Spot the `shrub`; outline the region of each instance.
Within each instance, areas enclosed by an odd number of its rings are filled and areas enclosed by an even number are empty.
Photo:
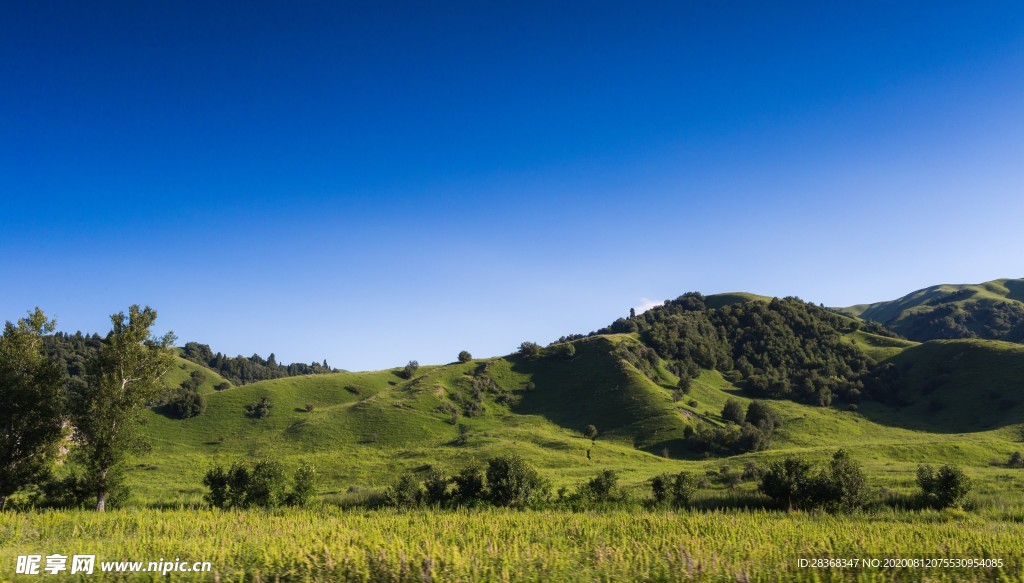
[[[187,387],[184,382],[169,402],[168,405],[172,414],[179,419],[186,419],[199,416],[206,410],[207,402],[205,396],[201,394],[194,387]]]
[[[463,363],[468,362],[472,360],[472,354],[464,350],[459,353],[457,358],[459,363]]]
[[[655,505],[662,505],[669,504],[674,507],[679,508],[688,505],[697,489],[697,484],[690,474],[683,472],[675,475],[666,474],[653,478],[651,484]]]
[[[246,410],[251,418],[264,419],[269,416],[270,411],[273,406],[269,398],[264,396],[256,403],[246,406]]]
[[[413,476],[409,474],[403,474],[395,484],[386,490],[384,496],[386,504],[401,508],[412,508],[420,505],[423,499],[423,492],[419,481]]]
[[[217,392],[225,390],[230,389],[232,385],[228,382],[225,381],[218,383],[214,388]]]
[[[1020,451],[1015,451],[1009,458],[1007,465],[1012,468],[1019,468],[1024,467],[1024,455],[1023,457]]]
[[[449,479],[440,470],[432,469],[428,474],[424,484],[425,489],[424,500],[427,504],[441,505],[447,502],[449,498],[448,491]]]
[[[522,508],[527,507],[547,497],[549,486],[529,464],[521,457],[517,455],[506,455],[490,459],[486,471],[486,477],[488,488],[488,498],[496,505]]]
[[[566,342],[567,343],[560,344],[558,350],[558,354],[562,359],[567,360],[571,360],[575,357],[576,353],[576,348],[572,343]]]
[[[586,427],[584,434],[587,439],[595,440],[598,435],[598,431],[595,425],[591,424]]]
[[[677,384],[676,388],[684,394],[689,394],[692,389],[692,381],[689,377],[685,376],[681,376]]]
[[[834,455],[825,470],[818,468],[807,462],[795,457],[789,457],[771,464],[761,478],[760,491],[774,500],[777,504],[791,509],[795,508],[806,509],[823,507],[829,510],[850,510],[863,506],[866,501],[867,483],[864,473],[860,466],[852,460],[845,450],[839,449]]]
[[[699,404],[697,400],[693,399],[691,399],[687,401],[687,405],[688,405],[693,408],[696,408]]]
[[[310,502],[315,494],[315,489],[318,476],[316,467],[312,464],[307,462],[302,462],[293,477],[293,488],[286,498],[286,502],[291,505],[300,507],[304,507]]]
[[[399,374],[402,378],[407,379],[412,379],[418,370],[420,365],[417,360],[411,360],[405,366]]]
[[[593,478],[583,485],[580,491],[580,496],[594,502],[606,502],[622,498],[622,493],[618,487],[618,474],[613,470],[607,469],[602,471]]]
[[[685,395],[686,394],[682,391],[678,389],[674,390],[672,394],[672,398],[673,402],[677,403],[681,401]]]
[[[820,502],[828,508],[848,511],[861,507],[865,504],[867,495],[867,479],[861,467],[851,459],[846,450],[840,449],[834,454],[824,478],[824,499]]]
[[[261,460],[255,463],[251,470],[241,461],[236,461],[226,472],[221,466],[215,466],[206,473],[203,482],[210,490],[205,499],[212,506],[223,508],[229,507],[246,508],[251,506],[272,507],[280,505],[286,498],[285,493],[283,472],[280,465],[276,462]]]
[[[788,457],[783,460],[773,462],[768,467],[761,480],[759,490],[778,504],[790,509],[807,507],[814,499],[815,485],[812,480],[812,465],[805,461],[794,457]]]
[[[306,412],[312,412],[315,408],[314,404],[312,403],[306,403],[304,407]]]
[[[769,428],[774,429],[780,425],[778,413],[763,401],[757,400],[750,402],[746,410],[745,421],[750,424],[761,429]]]
[[[959,467],[954,465],[944,465],[936,471],[929,465],[925,464],[919,467],[917,473],[917,482],[921,489],[921,495],[923,503],[936,508],[959,507],[964,504],[972,486],[971,481]]]
[[[722,417],[725,421],[735,423],[739,425],[743,423],[745,419],[745,413],[741,403],[739,401],[730,398],[727,401],[722,411]]]
[[[452,478],[454,485],[453,497],[458,503],[465,504],[469,504],[481,500],[484,496],[484,478],[482,468],[478,465],[472,465],[465,468]]]
[[[283,471],[279,463],[266,460],[260,460],[255,463],[250,474],[250,479],[246,491],[246,504],[261,507],[275,507],[281,504],[285,498],[285,484]]]
[[[518,352],[522,357],[529,359],[536,359],[540,354],[540,346],[534,342],[526,341],[521,343]]]

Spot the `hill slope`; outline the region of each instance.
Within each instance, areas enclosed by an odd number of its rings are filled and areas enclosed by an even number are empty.
[[[908,338],[919,341],[941,339],[976,338],[1024,342],[1024,279],[1000,279],[980,284],[939,285],[921,289],[896,300],[848,307],[842,311],[886,326]]]

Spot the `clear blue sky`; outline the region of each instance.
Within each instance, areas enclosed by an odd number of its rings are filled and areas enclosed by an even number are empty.
[[[276,353],[280,360],[322,360],[349,370],[452,361],[461,348],[480,356],[508,353],[525,339],[546,343],[565,333],[593,331],[636,306],[696,290],[708,293],[743,290],[842,305],[893,298],[926,285],[1024,276],[1024,6],[1019,2],[761,2],[570,3],[480,2],[42,2],[0,5],[0,319],[15,319],[37,304],[58,318],[61,328],[106,331],[108,315],[137,302],[158,308],[160,328],[231,354]]]

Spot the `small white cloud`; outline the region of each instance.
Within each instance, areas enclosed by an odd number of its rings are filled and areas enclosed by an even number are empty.
[[[641,314],[654,307],[663,305],[663,301],[656,301],[645,297],[641,299],[641,303],[633,308],[637,314]]]

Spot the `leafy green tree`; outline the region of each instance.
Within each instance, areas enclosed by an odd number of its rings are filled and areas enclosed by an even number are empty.
[[[928,464],[919,466],[917,473],[917,481],[922,491],[921,495],[925,503],[936,508],[959,507],[964,504],[972,486],[971,480],[965,474],[962,469],[955,465],[944,465],[936,471]]]
[[[692,379],[684,375],[680,377],[676,388],[683,394],[689,394],[692,390]]]
[[[113,327],[88,367],[87,381],[80,395],[80,401],[74,410],[73,421],[80,447],[78,451],[97,496],[96,510],[105,511],[107,494],[118,479],[127,455],[148,450],[148,445],[139,430],[146,403],[156,399],[162,391],[158,381],[171,365],[173,357],[169,349],[175,338],[170,332],[162,337],[151,337],[151,329],[157,317],[156,310],[132,305],[127,316],[122,312],[111,317]]]
[[[427,475],[424,485],[424,500],[427,504],[436,505],[444,505],[449,499],[448,489],[450,481],[440,470],[433,468]]]
[[[547,497],[549,486],[539,475],[536,470],[521,457],[513,454],[493,458],[489,460],[486,472],[486,479],[488,487],[488,496],[491,502],[498,506],[506,506],[522,508],[527,507]]]
[[[859,464],[852,460],[848,452],[844,449],[840,449],[834,454],[824,478],[825,483],[823,503],[828,507],[847,511],[861,507],[867,502],[867,479]]]
[[[246,406],[247,415],[256,419],[264,419],[268,417],[273,406],[273,404],[267,396],[263,396],[258,402]]]
[[[1009,458],[1007,465],[1012,468],[1019,468],[1024,467],[1024,456],[1019,451],[1015,451]]]
[[[457,475],[451,478],[455,485],[453,495],[455,500],[461,504],[469,504],[482,499],[485,494],[485,489],[483,469],[478,465],[474,464],[462,469]]]
[[[54,331],[55,321],[47,319],[41,309],[37,308],[26,317],[16,323],[6,322],[0,342],[0,511],[4,508],[10,495],[31,484],[38,483],[46,476],[58,453],[58,448],[64,437],[63,420],[65,405],[62,393],[63,372],[60,365],[43,356],[43,336]]]
[[[468,362],[472,360],[472,356],[470,352],[463,350],[458,355],[458,361],[462,363]]]
[[[732,422],[741,425],[744,423],[746,414],[745,413],[742,405],[739,401],[730,398],[727,401],[722,411],[722,418],[726,421]]]
[[[293,477],[293,486],[291,491],[286,498],[287,503],[294,506],[303,507],[308,505],[315,495],[318,474],[316,466],[308,462],[302,462]]]
[[[574,345],[570,342],[566,342],[559,345],[558,353],[561,358],[565,360],[571,360],[575,357],[576,353],[576,349]]]
[[[582,487],[580,493],[583,497],[594,502],[606,502],[621,498],[621,493],[618,487],[618,475],[614,470],[606,469],[599,473]]]
[[[696,482],[691,475],[685,472],[680,472],[673,477],[671,485],[671,499],[673,506],[680,508],[688,505],[697,489]]]
[[[816,485],[813,480],[811,464],[801,459],[793,457],[788,457],[783,460],[776,461],[770,464],[762,477],[759,490],[777,503],[789,509],[806,507],[808,502],[812,500]]]
[[[540,354],[541,347],[537,344],[529,341],[526,341],[521,343],[518,351],[521,356],[527,359],[536,359]]]
[[[208,504],[217,508],[223,508],[227,507],[229,499],[229,487],[230,483],[229,474],[219,465],[208,470],[203,479],[203,484],[210,490],[204,497]]]
[[[773,430],[780,425],[778,413],[763,401],[755,400],[748,405],[745,417],[745,421],[758,428],[763,430],[769,428]]]
[[[259,460],[254,464],[250,474],[246,490],[246,505],[270,508],[276,507],[285,501],[285,482],[283,469],[278,462],[267,460]]]
[[[182,386],[176,391],[174,396],[168,404],[172,414],[179,419],[186,419],[198,416],[205,412],[207,404],[206,397],[193,388]]]
[[[420,505],[423,500],[423,491],[420,483],[415,477],[410,474],[403,474],[395,484],[386,489],[384,496],[387,505],[403,508],[412,508]]]

